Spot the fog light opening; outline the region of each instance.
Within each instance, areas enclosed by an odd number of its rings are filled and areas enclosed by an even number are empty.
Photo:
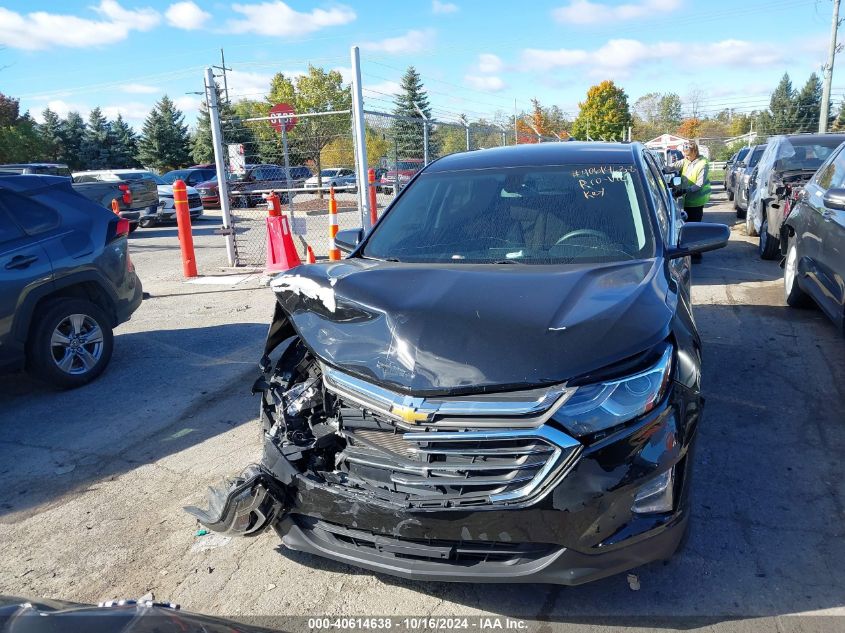
[[[674,467],[659,475],[641,487],[635,498],[632,511],[639,514],[665,513],[673,511],[674,501]]]

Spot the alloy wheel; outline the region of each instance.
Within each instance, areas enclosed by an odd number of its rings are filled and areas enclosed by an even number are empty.
[[[89,372],[101,359],[103,352],[103,333],[100,327],[92,317],[84,314],[71,314],[62,320],[55,328],[51,337],[51,350],[53,359],[57,367],[64,372],[73,375],[80,375]]]

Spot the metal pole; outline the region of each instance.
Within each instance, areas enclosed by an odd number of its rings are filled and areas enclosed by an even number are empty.
[[[519,144],[518,137],[517,113],[517,102],[515,97],[514,102],[514,125],[515,145]]]
[[[470,151],[471,146],[470,137],[470,129],[469,125],[465,125],[466,139],[466,151]]]
[[[228,184],[223,151],[223,142],[216,87],[214,81],[212,68],[208,67],[205,72],[205,87],[210,103],[209,110],[216,171],[218,183],[218,192],[220,203],[228,263],[231,267],[236,265],[236,257],[230,210]]]
[[[283,147],[283,155],[286,185],[289,189],[293,189],[291,181],[290,171],[289,152],[286,127],[287,125],[287,117],[283,119],[281,131]],[[292,227],[294,223],[293,220],[294,211],[293,196],[294,194],[290,191],[287,192],[291,222]]]
[[[824,73],[823,90],[819,122],[819,133],[825,133],[827,130],[829,111],[832,76],[837,48],[837,32],[839,24],[839,12],[840,0],[834,0],[833,7],[833,12],[830,37],[828,60],[824,68]]]
[[[226,103],[229,104],[230,102],[228,90],[227,76],[226,72],[227,70],[225,62],[224,51],[221,47],[221,61],[222,69],[224,84],[224,88]]]
[[[428,166],[429,160],[429,139],[428,118],[415,101],[412,105],[423,120],[423,141],[424,161],[424,165]]]
[[[370,221],[369,196],[367,194],[367,172],[368,166],[366,142],[366,136],[361,79],[360,58],[360,52],[358,46],[352,46],[351,51],[351,59],[353,72],[352,91],[352,105],[353,125],[356,165],[357,194],[362,226],[368,229],[371,228]]]

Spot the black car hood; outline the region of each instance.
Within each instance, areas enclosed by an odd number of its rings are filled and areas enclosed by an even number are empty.
[[[355,258],[339,262],[302,266],[276,276],[271,285],[278,299],[277,320],[288,319],[311,351],[327,363],[365,379],[411,394],[436,394],[509,389],[560,382],[589,373],[640,353],[663,341],[669,333],[676,295],[669,291],[662,259],[584,266],[484,265],[423,265],[377,261]],[[285,328],[274,322],[268,341]]]

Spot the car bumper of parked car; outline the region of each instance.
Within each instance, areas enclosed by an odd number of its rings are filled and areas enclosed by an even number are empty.
[[[176,211],[175,207],[169,206],[150,207],[141,219],[152,220],[156,222],[176,221]],[[200,217],[203,215],[204,208],[202,204],[189,207],[189,212],[192,219]]]
[[[688,491],[693,440],[702,405],[700,399],[677,385],[661,406],[633,426],[589,445],[578,445],[566,467],[555,472],[532,499],[449,507],[434,500],[430,506],[404,504],[340,481],[322,481],[296,471],[271,439],[265,440],[264,468],[287,486],[292,502],[275,526],[286,547],[376,571],[415,580],[474,582],[539,582],[577,586],[651,562],[670,558],[681,543],[688,523]],[[643,501],[655,487],[655,482],[665,482],[661,505],[643,506]]]

